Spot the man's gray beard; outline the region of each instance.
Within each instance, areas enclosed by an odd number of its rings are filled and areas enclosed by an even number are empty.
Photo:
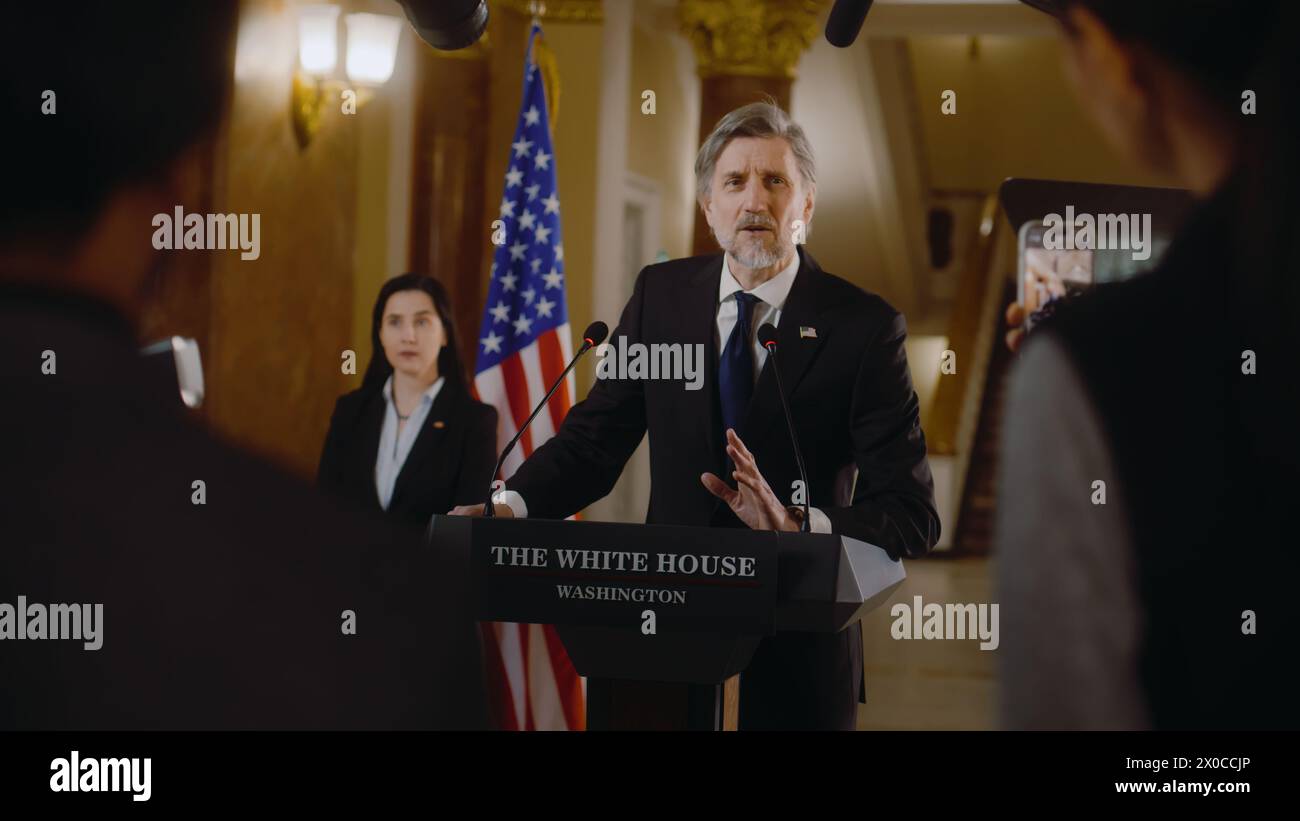
[[[755,246],[749,246],[747,242],[744,249],[740,249],[741,243],[737,242],[738,237],[733,237],[726,250],[733,258],[746,267],[754,270],[772,267],[779,263],[787,249],[781,247],[779,241],[775,250],[769,250],[761,245]]]

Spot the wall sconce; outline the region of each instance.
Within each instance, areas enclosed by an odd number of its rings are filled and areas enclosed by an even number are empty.
[[[299,52],[299,62],[303,72],[316,77],[325,77],[333,72],[337,62],[337,20],[340,10],[338,6],[321,4],[303,6],[298,12]]]
[[[335,79],[338,61],[338,18],[341,10],[337,5],[313,4],[298,8],[298,68],[293,79],[291,106],[293,130],[300,147],[305,147],[319,130],[326,101],[340,99],[342,92],[352,90],[356,96],[358,107],[373,97],[373,89],[387,82],[393,73],[401,30],[402,18],[372,14],[350,14],[345,16],[347,36],[345,65],[348,83]]]
[[[346,73],[352,82],[365,86],[380,86],[391,78],[394,69],[402,22],[401,18],[365,13],[346,15],[347,40]]]

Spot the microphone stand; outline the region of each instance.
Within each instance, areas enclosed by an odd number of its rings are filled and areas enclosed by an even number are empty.
[[[800,527],[801,532],[810,532],[810,510],[809,497],[810,493],[805,466],[793,424],[792,417],[784,389],[776,354],[777,343],[774,332],[772,338],[763,344],[767,347],[772,358],[772,364],[776,377],[778,391],[793,448],[798,469],[803,486],[804,494],[803,508],[804,512],[803,520]]]
[[[534,409],[528,418],[503,450],[498,459],[491,475],[494,483],[503,463],[531,423],[574,367],[579,359],[596,344],[595,337],[599,335],[603,341],[604,333],[593,333],[590,328],[583,343],[542,400]],[[493,488],[490,484],[483,512],[483,517],[490,518],[495,516],[493,498]]]

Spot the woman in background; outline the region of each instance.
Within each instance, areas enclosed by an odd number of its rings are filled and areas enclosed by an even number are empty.
[[[457,348],[455,329],[445,288],[431,277],[407,272],[384,283],[373,310],[372,335],[373,354],[360,389],[342,396],[336,403],[320,462],[317,481],[321,490],[362,508],[385,511],[388,515],[424,527],[432,515],[448,512],[453,506],[481,501],[488,489],[496,457],[496,409],[475,400],[470,394]]]

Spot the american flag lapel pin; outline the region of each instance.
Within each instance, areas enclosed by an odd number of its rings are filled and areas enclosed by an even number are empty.
[[[817,338],[817,332],[815,328],[807,326],[800,326],[799,330],[800,338]]]

